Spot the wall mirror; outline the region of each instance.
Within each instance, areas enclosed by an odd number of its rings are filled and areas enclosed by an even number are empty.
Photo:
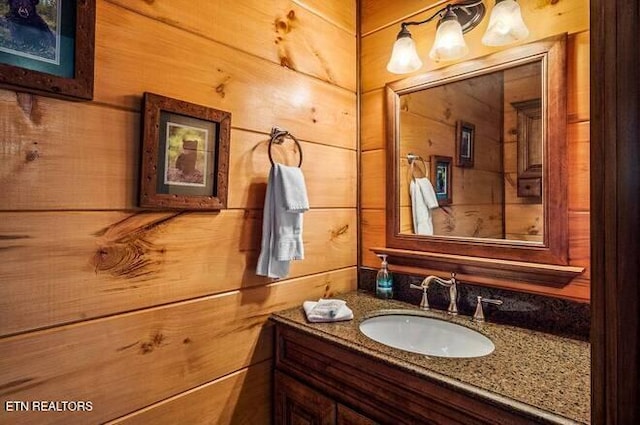
[[[386,86],[387,173],[387,248],[561,265],[568,265],[566,170],[566,98],[565,35],[507,49],[497,53],[391,83]]]

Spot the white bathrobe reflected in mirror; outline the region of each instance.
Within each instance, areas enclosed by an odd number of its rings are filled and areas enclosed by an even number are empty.
[[[432,209],[440,207],[433,187],[429,179],[425,177],[412,179],[410,183],[410,192],[412,213],[413,225],[413,230],[415,234],[424,235],[433,235],[434,232],[432,218]]]

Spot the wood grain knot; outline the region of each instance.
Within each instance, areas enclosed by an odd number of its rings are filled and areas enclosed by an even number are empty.
[[[224,98],[226,96],[225,89],[225,85],[226,84],[222,83],[215,87],[215,89],[216,93],[220,95],[220,97]]]
[[[348,224],[345,225],[337,229],[331,231],[331,240],[333,240],[337,238],[342,235],[346,234],[348,232],[349,226]]]
[[[140,353],[143,355],[153,352],[156,348],[160,347],[165,339],[164,335],[160,332],[156,332],[148,341],[140,343]]]
[[[276,32],[283,34],[286,34],[290,32],[290,28],[288,23],[284,20],[277,18],[275,22]]]
[[[39,152],[36,150],[32,150],[26,153],[26,161],[28,162],[32,162],[38,159],[39,157]]]
[[[117,244],[99,247],[94,255],[93,262],[96,273],[101,272],[107,272],[114,276],[118,277],[133,278],[153,273],[152,267],[154,263],[149,257],[152,247],[147,243],[141,240],[135,240],[128,243]]]
[[[291,69],[293,69],[293,66],[289,58],[285,56],[281,56],[280,58],[280,62],[281,66]]]

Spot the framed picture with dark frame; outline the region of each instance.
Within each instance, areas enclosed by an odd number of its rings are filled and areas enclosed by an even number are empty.
[[[463,167],[474,167],[474,155],[475,133],[475,125],[461,120],[457,120],[456,139],[456,166]]]
[[[430,159],[431,167],[430,175],[431,175],[436,197],[440,206],[452,204],[452,158],[449,156],[444,156],[432,155]]]
[[[227,208],[227,199],[231,113],[151,93],[144,93],[144,112],[141,171],[140,207],[201,210],[218,210]]]
[[[20,91],[75,100],[91,100],[93,96],[94,76],[95,0],[1,0],[0,5],[0,87]]]

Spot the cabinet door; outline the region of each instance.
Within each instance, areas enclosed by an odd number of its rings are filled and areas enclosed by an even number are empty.
[[[337,425],[378,425],[378,423],[350,409],[343,405],[339,404],[337,406]]]
[[[334,425],[336,422],[336,403],[332,400],[301,383],[276,370],[274,382],[274,396],[275,400],[274,425]]]

